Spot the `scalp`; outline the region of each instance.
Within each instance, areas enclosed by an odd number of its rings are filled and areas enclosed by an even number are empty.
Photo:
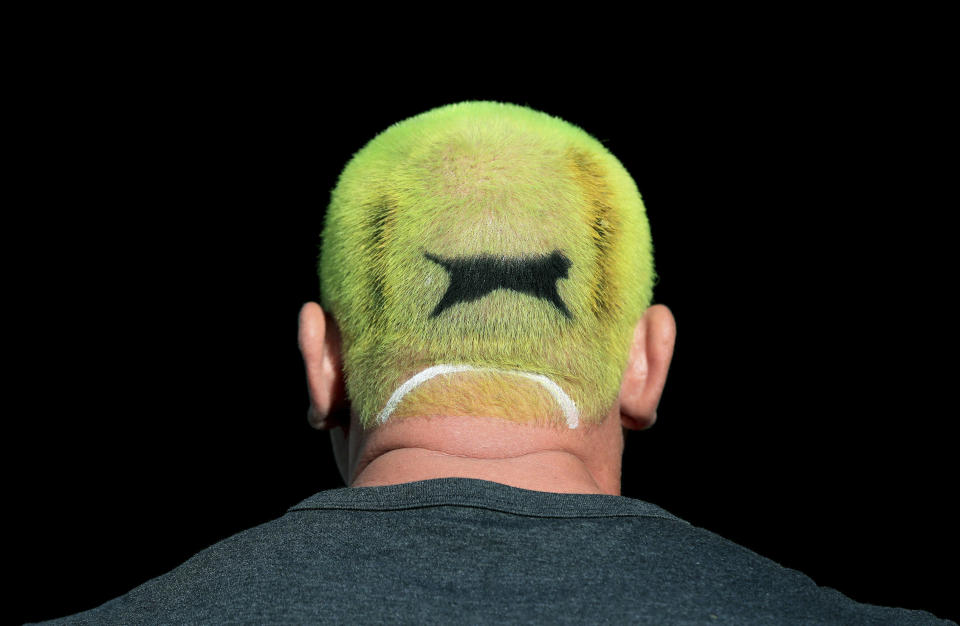
[[[325,220],[319,267],[322,305],[333,313],[342,331],[347,391],[364,425],[370,426],[395,389],[416,373],[440,363],[523,371],[546,376],[568,392],[587,422],[603,418],[616,398],[634,325],[651,301],[654,278],[652,248],[644,207],[635,183],[617,159],[583,130],[555,117],[525,107],[497,102],[464,102],[435,109],[390,126],[351,158],[333,191]],[[397,419],[429,409],[474,414],[486,403],[484,415],[519,420],[521,415],[564,421],[553,399],[536,385],[491,372],[442,376],[412,392],[395,414]],[[475,300],[450,299],[437,311],[455,273],[436,259],[460,263],[465,272],[498,272],[514,266],[519,277],[501,279],[505,288],[483,289]],[[526,288],[537,259],[557,254],[570,263],[563,276],[552,275],[553,284]]]

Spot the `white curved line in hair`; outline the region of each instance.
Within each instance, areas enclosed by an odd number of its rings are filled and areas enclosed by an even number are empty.
[[[457,373],[467,371],[492,371],[522,376],[540,383],[554,398],[562,409],[569,428],[576,429],[579,423],[579,413],[573,400],[564,392],[560,386],[544,375],[521,371],[505,370],[494,368],[481,368],[468,365],[442,364],[430,367],[414,375],[395,390],[376,418],[377,423],[383,424],[390,416],[399,404],[405,395],[423,383],[439,375]]]

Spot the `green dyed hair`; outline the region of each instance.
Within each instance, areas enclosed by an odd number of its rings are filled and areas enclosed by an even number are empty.
[[[322,306],[334,316],[341,331],[346,391],[363,427],[370,428],[385,418],[385,408],[404,383],[427,368],[442,364],[474,366],[475,370],[450,371],[416,387],[390,410],[390,419],[438,415],[465,415],[573,425],[542,377],[554,382],[576,406],[580,421],[589,424],[602,422],[617,400],[635,326],[651,302],[655,278],[649,225],[638,188],[622,164],[595,138],[566,121],[523,106],[489,101],[470,101],[439,107],[389,126],[352,157],[339,178],[326,213],[318,267]],[[527,289],[496,288],[469,299],[440,305],[455,275],[437,259],[460,259],[475,287],[484,281],[479,268],[503,267],[518,260],[545,259],[559,251],[568,270],[552,284],[562,304]]]

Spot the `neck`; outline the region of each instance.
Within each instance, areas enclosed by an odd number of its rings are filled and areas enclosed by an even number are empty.
[[[351,425],[348,466],[351,487],[381,486],[444,477],[462,477],[483,479],[525,489],[561,493],[596,493],[619,495],[623,437],[618,411],[610,414],[600,425],[580,424],[576,429],[520,423],[491,418],[456,416],[412,417],[390,422],[364,432],[355,421]]]

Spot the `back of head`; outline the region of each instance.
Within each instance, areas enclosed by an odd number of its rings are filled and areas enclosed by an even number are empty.
[[[525,107],[497,102],[463,102],[433,109],[389,127],[356,153],[339,177],[326,214],[319,261],[321,304],[339,323],[347,395],[364,428],[414,416],[462,415],[571,427],[603,421],[616,402],[635,324],[651,302],[654,273],[649,227],[639,192],[627,171],[597,140],[568,122]]]

